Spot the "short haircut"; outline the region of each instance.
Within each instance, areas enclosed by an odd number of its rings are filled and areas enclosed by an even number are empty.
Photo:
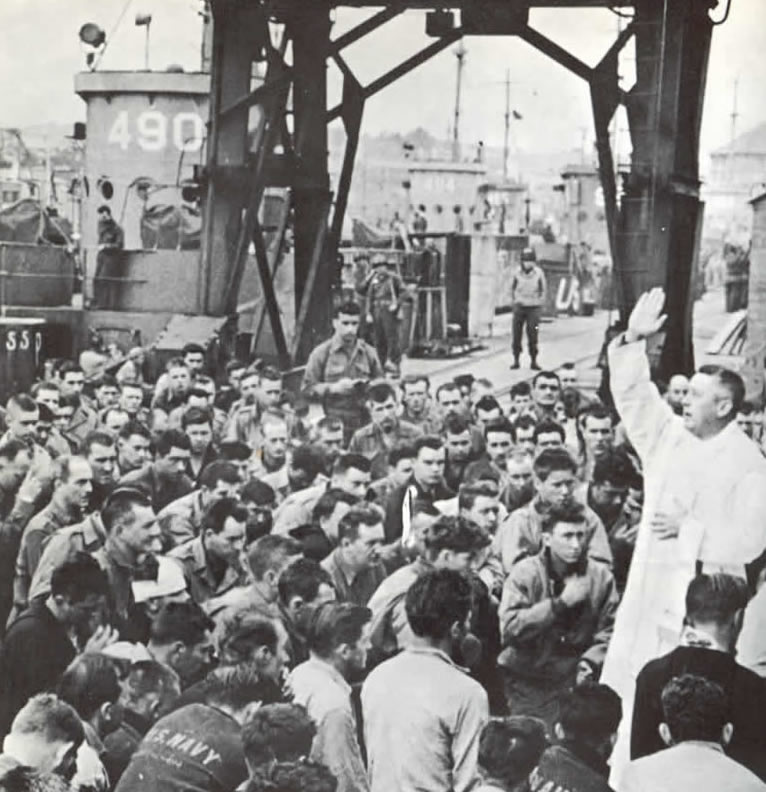
[[[57,691],[60,699],[71,705],[84,720],[90,720],[104,703],[113,704],[117,702],[121,692],[119,678],[114,661],[105,656],[94,653],[86,653],[75,658],[63,674],[59,682]]]
[[[457,414],[448,414],[444,422],[444,430],[446,434],[453,435],[461,435],[465,433],[470,433],[471,428],[468,420],[461,415]]]
[[[151,432],[142,422],[130,419],[119,431],[118,436],[120,439],[127,440],[133,436],[140,436],[151,441]]]
[[[0,459],[6,460],[8,462],[13,462],[20,453],[25,452],[31,455],[31,448],[24,442],[14,438],[9,438],[0,444]]]
[[[521,716],[514,716],[503,718],[493,718],[485,725],[480,738],[478,758],[479,765],[486,775],[503,782],[507,789],[514,789],[525,780],[536,766],[547,744],[545,723],[535,717]]]
[[[158,693],[163,698],[174,693],[176,698],[180,693],[180,682],[178,676],[169,666],[154,660],[143,660],[132,664],[123,683],[123,692],[129,706],[138,702],[145,696],[151,693]]]
[[[37,399],[41,391],[48,391],[60,393],[60,387],[58,383],[48,380],[36,382],[31,388],[31,396],[35,399]]]
[[[88,433],[82,443],[80,450],[83,456],[88,456],[95,445],[110,448],[115,446],[115,438],[110,434],[104,431],[93,431]]]
[[[209,674],[205,680],[204,687],[204,696],[206,704],[229,707],[235,710],[242,710],[248,703],[259,702],[266,704],[273,704],[281,700],[281,690],[274,682],[262,675],[249,664],[244,664],[219,668]]]
[[[285,606],[289,604],[290,600],[297,596],[301,597],[305,603],[310,603],[317,597],[320,586],[324,584],[332,587],[332,580],[328,572],[313,560],[299,557],[287,566],[280,576],[278,582],[279,598]]]
[[[691,674],[683,674],[671,679],[662,690],[661,701],[664,721],[667,725],[675,743],[690,741],[700,741],[720,743],[724,725],[728,722],[729,698],[720,685],[704,677]]]
[[[27,413],[38,412],[38,404],[31,396],[25,393],[19,393],[11,396],[8,400],[6,406],[7,410],[11,411]]]
[[[172,448],[176,448],[187,451],[191,450],[189,438],[181,431],[176,429],[169,429],[159,433],[155,441],[155,448],[158,456],[163,458],[169,455]]]
[[[249,460],[252,455],[252,449],[244,442],[233,440],[235,441],[224,441],[218,446],[219,454],[219,458],[226,461],[235,462],[243,462]]]
[[[581,741],[588,745],[598,744],[615,733],[622,717],[622,707],[620,697],[608,686],[589,681],[585,681],[562,694],[559,699],[559,722],[569,738]]]
[[[548,434],[557,433],[563,443],[566,437],[564,428],[557,422],[552,420],[547,419],[541,421],[536,424],[533,436],[536,444],[538,441],[540,436],[544,434]]]
[[[345,503],[350,505],[354,505],[358,503],[359,499],[352,495],[338,488],[332,488],[325,491],[317,501],[312,510],[312,518],[316,523],[321,519],[330,517],[333,513],[338,503]]]
[[[200,344],[191,342],[184,345],[182,349],[182,355],[185,357],[188,353],[200,354],[204,354],[205,350]]]
[[[220,534],[224,529],[226,521],[231,518],[239,523],[246,523],[248,516],[248,510],[236,498],[223,498],[209,505],[202,517],[200,529],[202,533],[208,531],[214,534]]]
[[[536,387],[538,382],[542,379],[555,379],[560,388],[560,379],[557,373],[552,371],[547,370],[538,372],[534,377],[532,381],[532,388]]]
[[[581,525],[586,523],[585,511],[583,505],[575,501],[563,507],[551,507],[544,510],[541,522],[541,530],[545,533],[550,533],[558,523],[569,523]]]
[[[59,742],[66,743],[71,742],[77,747],[84,741],[84,728],[81,719],[73,707],[60,699],[52,693],[41,693],[31,697],[14,718],[9,733],[16,735],[34,734],[41,735],[46,742],[51,743]]]
[[[513,425],[506,417],[503,416],[496,418],[489,421],[484,428],[484,434],[485,438],[491,433],[500,433],[509,434],[514,443],[516,440],[516,433]]]
[[[120,383],[119,387],[121,392],[130,389],[139,390],[143,393],[143,389],[140,383],[132,380],[125,380]]]
[[[516,418],[513,424],[517,437],[520,430],[527,430],[532,429],[533,431],[537,424],[536,420],[533,416],[526,414],[522,414]]]
[[[295,703],[276,703],[261,706],[242,727],[242,739],[245,757],[251,768],[275,762],[296,761],[309,755],[316,732],[316,727],[303,706]]]
[[[243,487],[240,492],[240,498],[243,502],[254,504],[258,506],[271,507],[276,503],[276,493],[272,487],[259,479],[250,479]]]
[[[228,376],[233,372],[237,370],[246,368],[247,364],[245,362],[238,359],[232,359],[227,362],[225,366],[225,371]]]
[[[65,483],[70,480],[73,463],[79,462],[89,466],[85,457],[78,454],[79,455],[66,455],[56,458],[53,462],[53,467],[55,474],[55,479]]]
[[[335,433],[343,431],[344,427],[343,421],[337,417],[324,416],[316,424],[316,433],[322,432]]]
[[[744,610],[748,602],[747,582],[743,579],[729,574],[717,573],[715,574],[698,574],[688,585],[685,599],[686,609],[685,621],[689,624],[714,624],[722,626],[730,624],[738,611]]]
[[[71,560],[66,561],[54,569],[51,578],[51,593],[53,597],[62,596],[68,598],[71,602],[76,603],[84,601],[88,596],[95,595],[106,596],[110,588],[106,574],[95,559],[84,553],[79,553]]]
[[[426,392],[430,391],[430,381],[429,376],[417,374],[412,374],[405,377],[401,380],[401,388],[403,392],[406,392],[406,387],[409,385],[413,385],[423,381],[426,385]]]
[[[360,306],[355,302],[349,300],[338,305],[333,312],[333,317],[336,318],[342,314],[352,316],[360,316],[361,312]]]
[[[167,363],[165,369],[168,373],[172,370],[182,368],[189,371],[188,366],[182,357],[172,357]]]
[[[499,491],[497,485],[490,480],[479,480],[463,484],[459,487],[458,496],[458,509],[461,510],[473,508],[477,498],[482,497],[497,499],[499,498]]]
[[[205,467],[199,478],[200,486],[209,489],[214,489],[219,481],[231,484],[236,484],[240,483],[240,478],[238,469],[233,463],[226,461],[214,461]]]
[[[58,369],[58,376],[63,380],[68,373],[84,373],[83,368],[77,363],[71,360],[64,360]]]
[[[198,604],[192,601],[185,602],[168,602],[164,604],[150,626],[150,641],[160,645],[166,645],[180,641],[185,647],[191,647],[202,642],[205,638],[207,632],[212,631],[215,625]]]
[[[117,388],[118,386],[116,378],[112,374],[104,373],[94,384],[94,388],[97,390],[104,387]]]
[[[461,517],[447,516],[440,516],[427,530],[424,539],[425,546],[430,556],[435,556],[443,550],[450,550],[454,552],[475,552],[487,546],[491,541],[489,536],[481,529],[472,522]]]
[[[444,442],[441,437],[434,435],[424,435],[416,438],[413,444],[413,448],[415,452],[415,458],[419,457],[421,451],[425,448],[435,451],[443,450],[444,446]]]
[[[278,640],[278,634],[273,623],[251,612],[243,610],[235,612],[230,618],[225,618],[217,625],[215,634],[218,652],[221,658],[222,664],[231,665],[250,662],[254,651],[262,646],[267,648],[276,655]]]
[[[413,446],[408,444],[397,444],[388,452],[388,464],[392,467],[396,467],[400,461],[407,459],[414,460],[416,456],[415,450]]]
[[[443,640],[456,622],[463,624],[468,617],[472,604],[472,588],[468,578],[459,572],[446,569],[438,569],[425,572],[412,585],[406,594],[405,607],[410,627],[416,636],[438,640]]]
[[[309,648],[318,655],[325,658],[329,657],[335,649],[344,644],[352,645],[357,643],[361,638],[364,626],[372,619],[372,613],[368,608],[346,603],[327,602],[310,609],[304,621]]]
[[[255,541],[248,550],[248,565],[255,581],[261,581],[268,571],[276,571],[283,566],[286,559],[292,556],[297,556],[301,554],[302,550],[300,543],[289,537],[272,534],[268,534]]]
[[[512,399],[519,397],[531,397],[531,387],[529,383],[525,381],[514,384],[510,390],[510,395]]]
[[[637,474],[633,464],[626,452],[622,448],[607,449],[605,454],[595,460],[591,479],[593,484],[609,483],[617,487],[627,487],[634,483]]]
[[[588,418],[592,418],[596,420],[610,420],[611,424],[614,425],[614,414],[602,404],[595,403],[587,406],[581,411],[580,420],[582,426],[584,427]]]
[[[367,388],[366,397],[368,400],[376,403],[383,403],[390,399],[396,400],[396,394],[394,388],[389,382],[382,381],[378,381],[373,383]]]
[[[485,395],[475,403],[475,410],[478,411],[489,412],[493,410],[500,410],[502,414],[501,406],[495,397],[490,395]]]
[[[283,377],[282,373],[278,369],[273,366],[268,365],[264,366],[260,373],[262,379],[268,380],[273,382],[278,381],[282,381]]]
[[[213,420],[212,417],[212,413],[207,409],[196,407],[190,407],[183,411],[181,421],[181,425],[184,430],[192,425],[207,424],[212,427]]]
[[[287,762],[265,765],[257,769],[251,776],[244,792],[336,792],[338,784],[336,777],[325,765],[310,761]]]
[[[311,481],[315,479],[317,475],[323,471],[325,466],[325,454],[321,447],[311,444],[303,444],[294,449],[290,462],[291,467],[299,469],[305,472]]]
[[[370,473],[371,469],[371,464],[370,460],[361,454],[351,453],[342,453],[335,461],[333,465],[333,474],[342,474],[352,468],[360,471],[364,473]]]
[[[455,391],[460,392],[460,387],[455,381],[451,381],[442,384],[436,389],[435,396],[438,402],[440,394],[444,392],[451,391]]]
[[[742,405],[745,400],[745,387],[743,379],[740,375],[729,369],[716,365],[704,365],[699,369],[699,373],[715,378],[720,386],[726,390],[732,402],[732,408],[726,417],[728,421],[734,420]]]
[[[101,510],[101,516],[104,527],[108,535],[120,524],[131,515],[135,507],[145,507],[152,508],[151,501],[144,491],[135,487],[120,486],[109,494]]]
[[[552,472],[565,471],[576,474],[577,470],[577,464],[568,450],[564,448],[545,448],[536,457],[533,464],[533,469],[535,474],[541,481],[545,481]]]
[[[383,509],[375,504],[367,503],[352,506],[340,520],[338,524],[338,540],[348,539],[352,541],[358,538],[360,526],[374,527],[383,523],[385,516]]]

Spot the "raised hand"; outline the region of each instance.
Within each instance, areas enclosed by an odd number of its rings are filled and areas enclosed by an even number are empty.
[[[628,328],[625,334],[625,340],[629,343],[640,340],[652,335],[661,329],[667,317],[662,311],[665,303],[665,294],[662,288],[656,287],[640,296],[628,320]]]

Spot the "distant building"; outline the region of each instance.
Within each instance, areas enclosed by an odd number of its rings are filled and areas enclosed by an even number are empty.
[[[753,196],[762,192],[766,183],[766,122],[756,127],[736,138],[731,144],[722,147],[711,153],[709,177],[703,187],[703,199],[705,203],[705,217],[704,236],[708,239],[719,239],[745,245],[749,239],[752,222],[752,209],[748,203]]]
[[[586,164],[566,166],[561,175],[564,183],[564,199],[565,203],[561,226],[562,237],[559,241],[577,246],[584,242],[596,253],[609,253],[608,232],[606,223],[603,192],[598,171],[594,166]]]
[[[27,148],[21,135],[17,130],[9,129],[0,129],[0,208],[4,208],[22,199],[39,197],[41,184],[45,176],[44,164],[34,153]]]

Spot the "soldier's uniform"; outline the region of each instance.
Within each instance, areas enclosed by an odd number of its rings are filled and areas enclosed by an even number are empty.
[[[402,444],[411,443],[423,434],[422,430],[418,427],[405,421],[399,420],[395,430],[389,434],[384,433],[377,425],[371,423],[361,428],[355,432],[349,445],[349,452],[361,454],[369,459],[371,463],[371,475],[373,480],[381,479],[386,475],[388,468],[388,454],[393,447]]]
[[[386,369],[398,374],[402,354],[399,336],[400,320],[400,301],[404,289],[401,277],[394,270],[387,267],[385,257],[375,257],[372,262],[373,268],[361,288],[360,293],[366,297],[366,315],[372,317],[372,329],[374,342],[380,361]]]
[[[245,570],[236,570],[228,565],[221,580],[216,580],[210,569],[201,537],[197,537],[169,551],[169,555],[183,566],[184,574],[192,600],[200,604],[214,597],[220,596],[232,589],[239,586],[245,585],[249,582]]]
[[[301,390],[309,397],[314,395],[313,389],[316,384],[333,383],[345,378],[371,380],[383,377],[383,371],[377,353],[373,347],[360,339],[357,339],[351,351],[347,351],[340,339],[333,337],[314,348],[307,361]],[[363,393],[353,393],[345,394],[328,394],[323,397],[322,404],[326,415],[344,421],[344,443],[347,444],[356,430],[367,423],[369,417],[364,404]]]

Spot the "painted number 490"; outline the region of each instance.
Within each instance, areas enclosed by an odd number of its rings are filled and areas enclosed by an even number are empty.
[[[144,151],[155,152],[164,150],[170,142],[178,151],[195,152],[201,148],[204,135],[204,125],[201,117],[195,112],[183,112],[175,114],[171,119],[158,110],[148,110],[139,114],[132,125],[128,111],[123,110],[118,114],[109,131],[108,142],[117,145],[125,152],[133,141]]]

